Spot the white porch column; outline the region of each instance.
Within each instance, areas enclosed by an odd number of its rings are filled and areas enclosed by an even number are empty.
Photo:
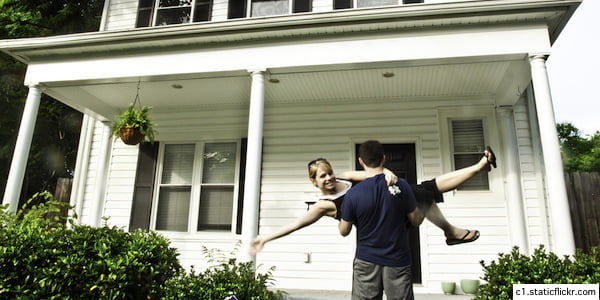
[[[262,154],[263,125],[264,117],[264,103],[265,87],[264,83],[266,70],[252,70],[251,75],[252,81],[251,88],[248,128],[248,136],[246,170],[244,197],[242,227],[242,243],[240,257],[241,261],[255,261],[255,256],[251,256],[249,253],[251,242],[256,237],[258,230],[258,222],[261,176]]]
[[[102,137],[99,156],[97,164],[97,168],[95,182],[94,199],[92,203],[90,215],[91,216],[90,225],[95,226],[101,226],[104,208],[107,180],[109,168],[110,155],[112,142],[114,139],[112,135],[110,127],[107,124],[103,124],[102,133]]]
[[[519,163],[516,130],[514,123],[514,115],[512,107],[501,107],[497,109],[499,117],[500,132],[503,142],[502,156],[506,158],[513,158],[502,160],[502,165],[504,180],[504,187],[506,192],[511,241],[512,245],[518,246],[522,254],[529,255],[528,231],[525,216],[525,206],[523,202],[521,179],[521,173]]]
[[[28,158],[40,102],[42,90],[38,85],[30,85],[28,94],[24,109],[16,142],[3,200],[3,204],[9,204],[8,210],[14,212],[18,209],[18,204],[21,191]]]
[[[564,177],[564,173],[554,115],[551,95],[545,62],[546,58],[544,55],[534,55],[530,57],[530,61],[534,94],[540,130],[540,138],[542,146],[542,151],[545,163],[547,196],[549,204],[552,238],[552,251],[559,255],[572,255],[575,251],[575,247],[568,201]]]

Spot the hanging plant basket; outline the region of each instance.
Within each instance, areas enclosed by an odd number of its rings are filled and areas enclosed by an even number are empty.
[[[136,145],[144,141],[153,142],[156,131],[154,129],[154,124],[151,119],[149,112],[152,107],[146,106],[142,106],[139,97],[140,82],[138,82],[138,90],[134,102],[130,104],[128,108],[117,116],[116,120],[113,124],[112,129],[113,134],[121,139],[126,145]]]
[[[124,143],[128,145],[134,145],[138,144],[144,140],[145,136],[141,133],[139,128],[134,127],[130,126],[124,126],[119,129],[119,136]]]

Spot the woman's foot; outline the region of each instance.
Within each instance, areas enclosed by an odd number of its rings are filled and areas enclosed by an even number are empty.
[[[449,245],[455,245],[459,244],[472,242],[478,239],[480,235],[479,231],[477,230],[471,230],[461,229],[463,230],[459,230],[452,236],[448,236],[447,234],[446,244]],[[457,233],[460,231],[462,233]]]
[[[494,167],[495,168],[497,167],[496,160],[496,156],[492,150],[490,146],[486,146],[486,150],[484,151],[484,155],[487,159],[488,164]]]

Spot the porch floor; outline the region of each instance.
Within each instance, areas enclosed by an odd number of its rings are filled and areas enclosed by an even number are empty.
[[[351,297],[351,293],[348,291],[334,291],[312,290],[290,289],[281,289],[287,293],[285,300],[349,300]],[[465,295],[455,295],[433,294],[415,294],[415,300],[469,300],[473,298],[473,296]],[[384,299],[386,299],[384,295]]]

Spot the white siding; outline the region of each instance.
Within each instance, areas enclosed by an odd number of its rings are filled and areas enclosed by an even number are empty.
[[[537,132],[533,126],[537,126],[535,121],[530,120],[531,113],[526,100],[522,98],[517,103],[514,108],[515,122],[520,156],[523,193],[523,199],[525,204],[530,252],[541,244],[549,246],[549,225],[547,221],[546,201],[544,195],[544,186],[539,158],[541,155],[537,153],[536,140],[532,137],[537,135],[533,132]]]
[[[81,214],[79,217],[79,222],[83,224],[91,224],[95,223],[91,219],[93,201],[96,190],[96,186],[95,185],[99,170],[98,169],[98,164],[103,133],[103,124],[97,120],[94,125],[93,131],[91,148],[89,162],[87,168],[86,178],[84,179],[85,185],[81,210]]]
[[[312,3],[312,12],[320,12],[331,11],[333,8],[333,1],[331,0],[313,0]]]
[[[131,29],[135,28],[135,24],[137,15],[138,0],[109,0],[108,9],[106,13],[106,24],[104,30],[116,30]],[[211,21],[227,21],[228,0],[213,0],[213,4]],[[313,0],[312,12],[320,12],[333,11],[333,0]],[[424,3],[427,4],[444,3],[470,1],[468,0],[425,0]],[[398,0],[400,5],[402,5],[402,0]]]
[[[227,20],[228,12],[228,0],[213,0],[213,5],[211,21],[223,21]]]
[[[128,229],[130,219],[138,155],[138,146],[132,146],[124,144],[120,139],[116,139],[111,152],[107,185],[104,207],[103,216],[110,217],[106,223],[122,228]]]
[[[306,163],[314,158],[323,157],[329,159],[338,172],[354,168],[353,154],[354,144],[372,138],[388,143],[416,142],[418,174],[419,180],[429,179],[446,171],[442,167],[441,151],[448,151],[445,146],[440,147],[438,116],[436,110],[439,105],[447,106],[448,102],[386,101],[366,101],[362,103],[316,103],[267,106],[265,120],[262,194],[260,214],[260,234],[268,233],[302,215],[306,211],[305,194],[318,192],[307,179]],[[424,287],[419,290],[436,292],[441,280],[469,278],[478,278],[481,274],[480,260],[489,260],[496,257],[499,250],[509,250],[510,246],[505,203],[501,196],[501,187],[495,187],[496,193],[446,193],[446,202],[440,206],[451,222],[457,225],[480,230],[483,235],[476,244],[450,247],[446,246],[442,231],[426,221],[421,227],[421,241]],[[354,237],[342,238],[337,234],[336,221],[325,217],[317,223],[291,235],[270,243],[258,257],[258,262],[268,266],[277,265],[275,273],[279,287],[294,288],[305,286],[321,289],[348,289],[351,276],[351,264],[354,248]],[[456,101],[453,105],[473,105],[468,101]],[[312,253],[312,263],[305,263],[307,253]]]
[[[135,23],[137,18],[137,14],[138,0],[105,0],[109,2],[108,10],[106,13],[106,24],[104,30],[114,30],[131,29],[135,28]]]
[[[490,103],[484,100],[409,101],[397,99],[346,103],[341,101],[296,103],[267,103],[265,110],[264,138],[259,233],[266,234],[304,214],[306,210],[306,195],[319,192],[307,179],[306,162],[321,156],[329,159],[338,172],[352,169],[354,165],[354,144],[369,139],[377,139],[385,143],[415,143],[418,181],[426,180],[449,171],[443,158],[450,148],[442,143],[438,108],[473,106]],[[421,253],[423,285],[415,288],[419,293],[439,292],[439,281],[481,277],[482,271],[479,261],[496,259],[498,252],[509,252],[511,247],[506,206],[501,185],[502,154],[498,152],[500,167],[491,172],[492,184],[490,192],[447,192],[440,207],[450,222],[458,226],[481,231],[481,237],[476,243],[447,247],[442,231],[427,221],[421,226]],[[276,288],[304,288],[338,290],[349,290],[351,281],[351,263],[354,252],[354,237],[341,238],[337,232],[336,221],[331,218],[323,218],[315,224],[283,238],[269,243],[257,257],[260,271],[275,265]],[[246,105],[189,108],[187,112],[154,113],[159,132],[158,141],[205,141],[223,139],[238,139],[246,135],[248,110]],[[137,147],[127,146],[118,141],[113,145],[104,214],[110,216],[109,224],[124,227],[128,226],[137,158]],[[545,239],[542,203],[536,168],[532,163],[532,152],[528,136],[526,106],[520,103],[515,109],[523,173],[524,192],[527,203],[527,215],[532,237],[531,244],[538,244]],[[230,233],[201,232],[192,234],[164,233],[179,250],[182,265],[205,268],[208,264],[202,254],[202,247],[222,249],[226,253],[233,251],[240,237]],[[95,160],[101,132],[97,129],[91,155],[85,204],[89,206],[90,193],[94,191]],[[307,253],[311,253],[311,263],[306,263]]]

